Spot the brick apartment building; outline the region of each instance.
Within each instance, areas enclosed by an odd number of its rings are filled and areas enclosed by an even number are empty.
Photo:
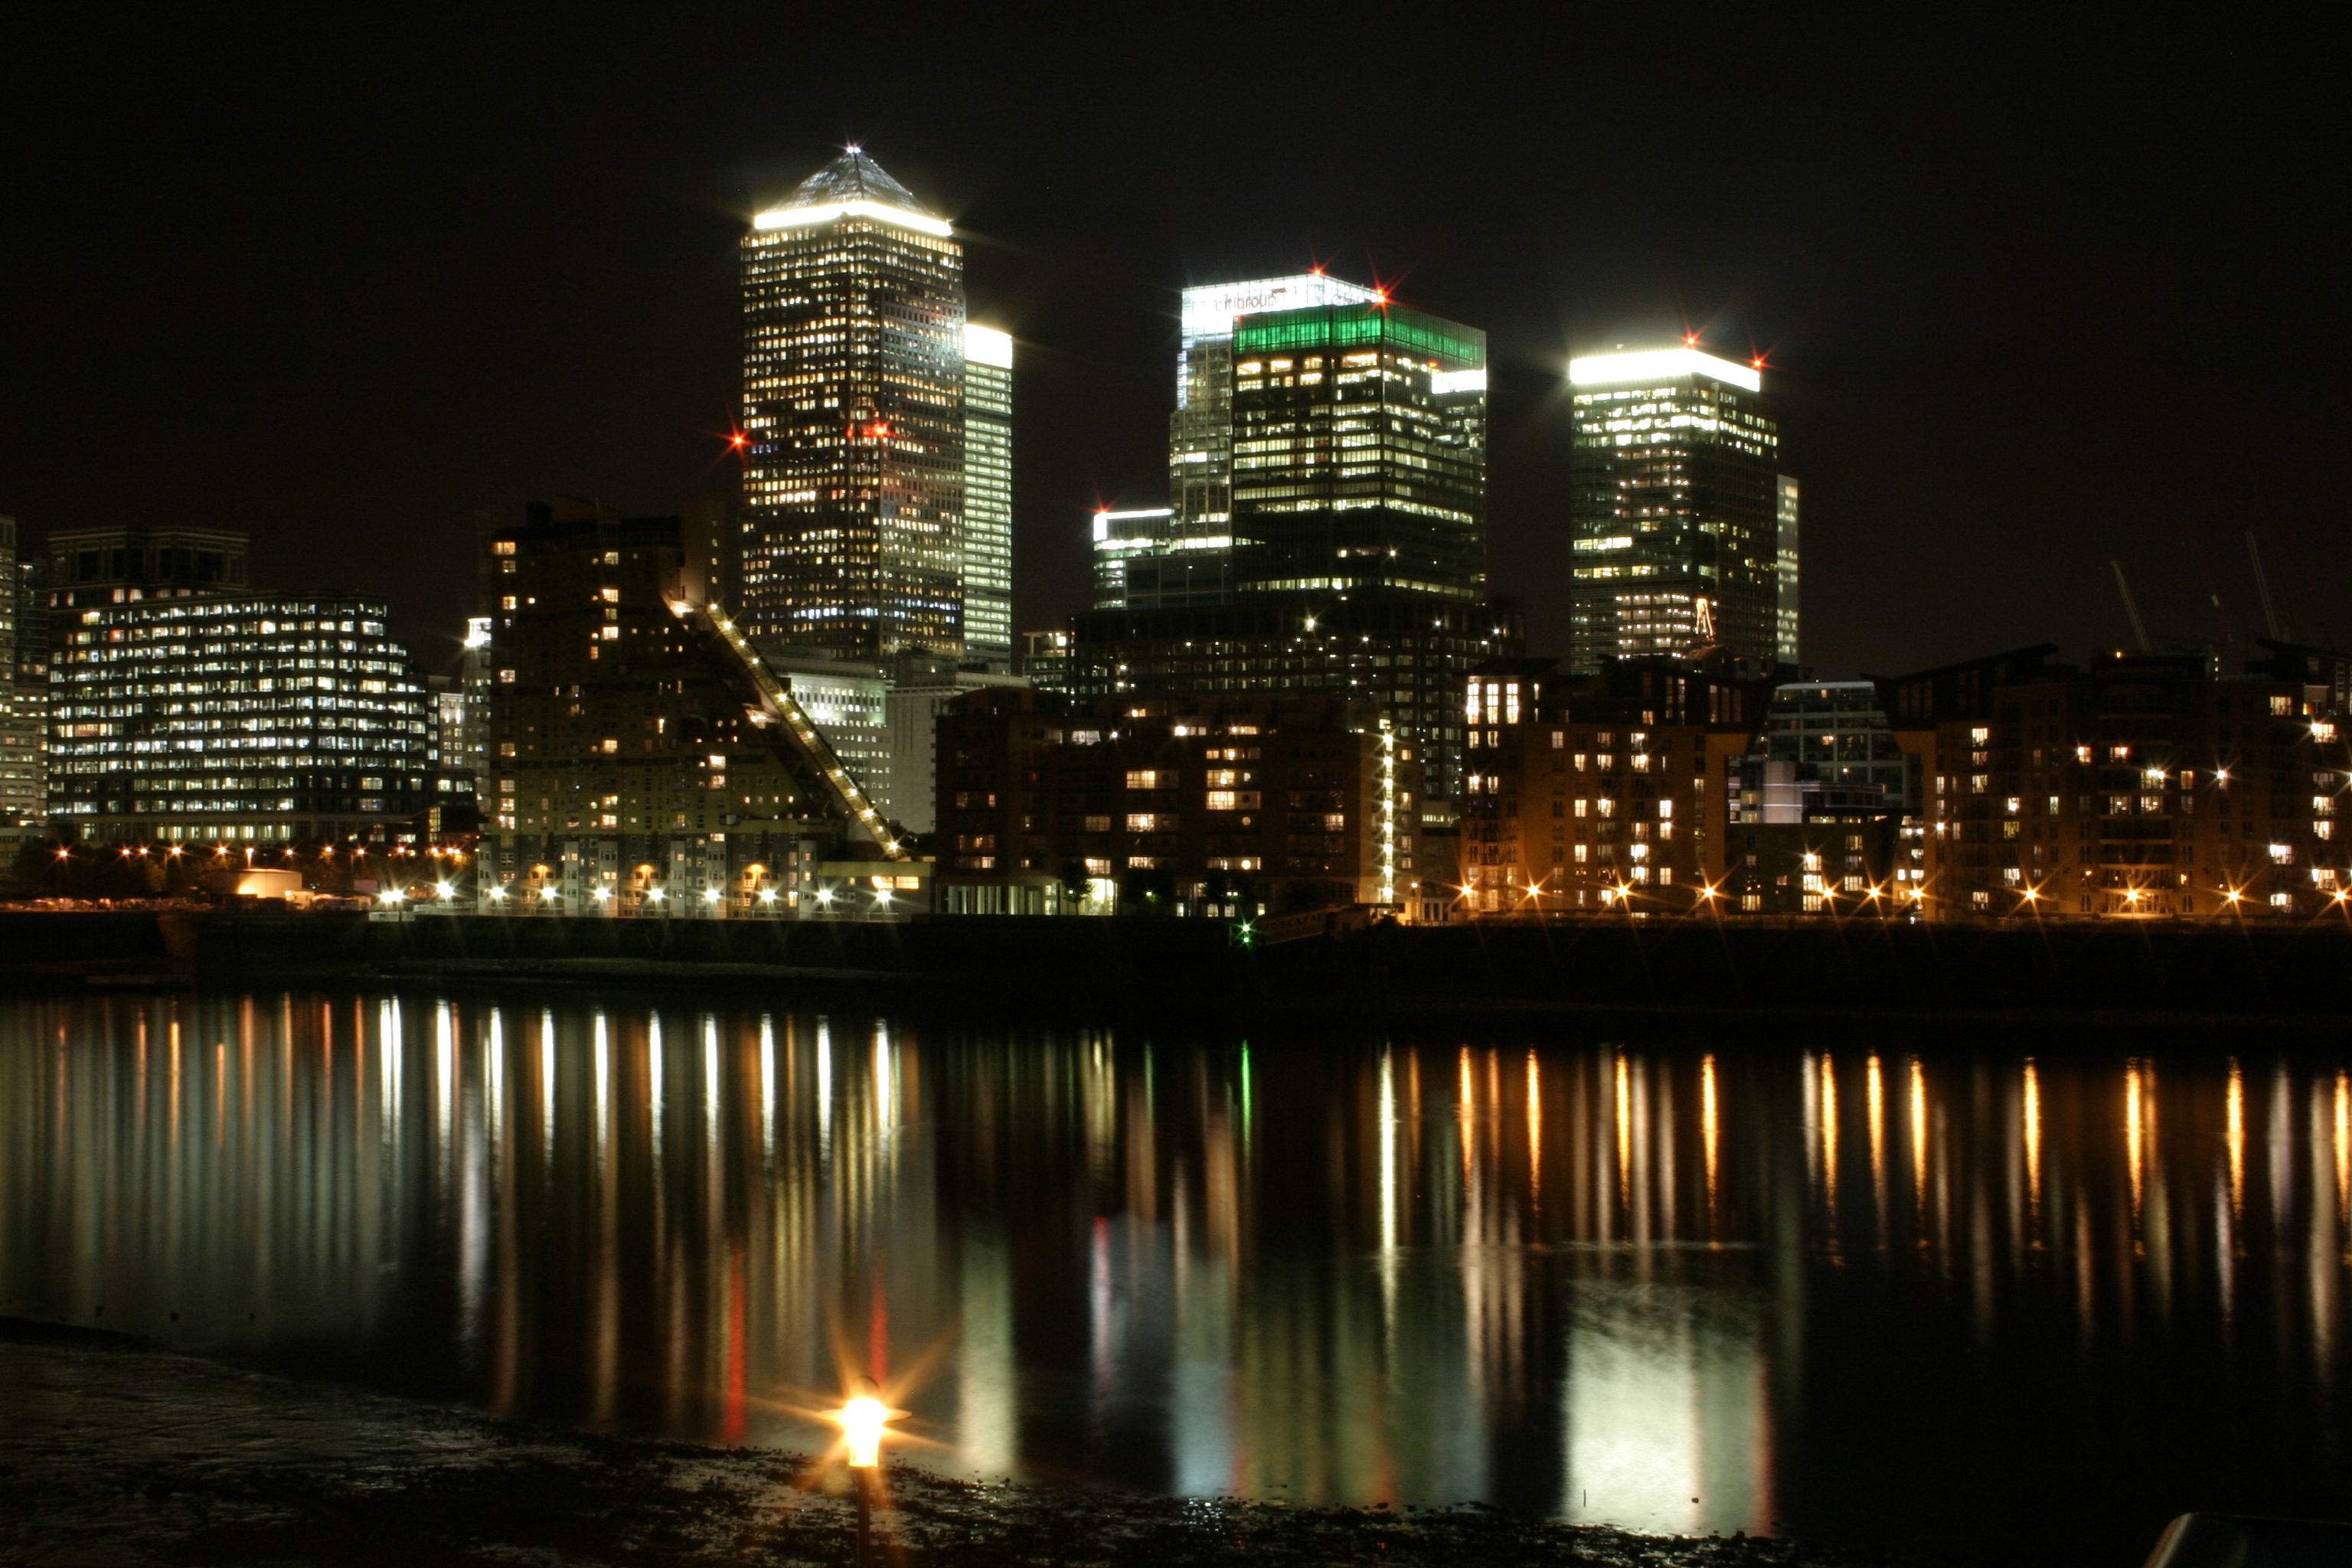
[[[1417,839],[1422,764],[1415,744],[1381,722],[1377,704],[1329,698],[1203,697],[1149,700],[1090,700],[1036,690],[983,689],[957,700],[938,720],[940,906],[949,913],[1165,913],[1236,916],[1345,904],[1393,906],[1407,919],[1417,914],[1424,854]]]

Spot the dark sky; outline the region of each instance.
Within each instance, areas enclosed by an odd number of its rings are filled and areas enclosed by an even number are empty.
[[[1323,264],[1487,331],[1496,366],[1492,539],[1496,584],[1525,600],[1535,652],[1565,640],[1563,363],[1571,352],[1673,340],[1686,321],[1730,354],[1769,353],[1789,468],[1804,484],[1805,655],[1824,675],[1896,671],[2048,637],[2077,656],[2127,635],[2106,562],[2120,557],[2158,637],[2248,640],[2263,629],[2243,535],[2259,532],[2284,617],[2305,637],[2352,637],[2345,609],[2347,335],[2343,319],[2344,100],[2318,36],[2258,33],[2260,8],[2168,25],[2156,10],[2063,23],[2026,11],[1919,21],[1916,9],[1610,7],[1655,23],[1566,8],[924,8],[646,7],[632,20],[573,5],[425,22],[400,9],[0,7],[0,507],[31,529],[176,521],[249,528],[265,581],[387,592],[421,658],[439,668],[472,605],[471,516],[560,491],[664,511],[729,485],[721,447],[738,384],[734,246],[747,216],[856,139],[961,229],[975,315],[1017,333],[1017,618],[1042,626],[1083,603],[1085,513],[1097,500],[1161,498],[1178,286]]]

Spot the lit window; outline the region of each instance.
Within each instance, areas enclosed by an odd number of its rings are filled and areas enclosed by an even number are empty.
[[[1155,770],[1129,771],[1126,776],[1127,787],[1131,790],[1150,790],[1160,787],[1159,781],[1160,775]]]

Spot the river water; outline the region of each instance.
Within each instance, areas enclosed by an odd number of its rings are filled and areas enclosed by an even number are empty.
[[[809,1449],[832,1434],[811,1415],[868,1374],[907,1412],[908,1450],[940,1471],[1341,1504],[1486,1501],[1559,1519],[1671,1533],[1817,1534],[1889,1542],[2017,1539],[2080,1543],[2083,1562],[2136,1563],[2168,1516],[2193,1508],[2341,1516],[2352,1510],[2347,1467],[2347,1235],[2352,1210],[2352,1054],[2341,1042],[2053,1026],[1975,1041],[1911,1026],[1740,1025],[1628,1039],[1552,1023],[1463,1035],[1051,1028],[717,1003],[419,994],[0,1002],[0,1313],[143,1333],[199,1354],[583,1428]]]

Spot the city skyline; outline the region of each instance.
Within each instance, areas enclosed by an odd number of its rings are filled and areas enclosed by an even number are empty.
[[[1690,69],[1730,63],[1770,91],[1711,100],[1672,135],[1640,130],[1641,84],[1581,81],[1577,153],[1567,158],[1520,66],[1496,61],[1475,107],[1455,106],[1446,152],[1392,136],[1343,148],[1259,135],[1238,82],[1203,81],[1188,130],[1097,122],[1083,139],[1013,108],[1054,74],[1002,45],[908,69],[907,90],[882,103],[849,79],[807,85],[788,109],[758,86],[754,49],[653,37],[626,62],[609,44],[486,29],[477,55],[544,108],[557,81],[629,80],[653,112],[625,132],[568,114],[488,115],[460,94],[449,62],[395,48],[407,90],[449,109],[390,139],[359,112],[378,67],[304,38],[282,46],[310,68],[192,100],[169,27],[122,49],[104,83],[26,82],[27,135],[0,197],[35,242],[9,258],[19,374],[0,395],[1,505],[34,537],[60,528],[183,521],[267,535],[288,588],[362,584],[392,598],[398,627],[430,667],[462,634],[466,589],[436,563],[466,553],[471,515],[563,490],[662,511],[726,489],[737,309],[729,254],[746,220],[848,141],[868,143],[972,243],[972,310],[1024,344],[1016,472],[1018,626],[1047,625],[1088,602],[1088,512],[1157,504],[1183,286],[1330,268],[1394,287],[1406,302],[1486,327],[1496,351],[1492,525],[1498,581],[1563,582],[1567,360],[1693,331],[1728,358],[1761,349],[1782,375],[1791,471],[1805,479],[1805,656],[1824,676],[1910,667],[2079,625],[2089,647],[2130,644],[2106,563],[2120,558],[2156,633],[2250,641],[2265,629],[2242,535],[2258,531],[2292,633],[2341,641],[2324,584],[2340,563],[2331,502],[2294,456],[2340,417],[2329,323],[2273,331],[2315,292],[2294,244],[2296,163],[2254,153],[2291,105],[2270,68],[2174,58],[2161,38],[2064,78],[1966,32],[1921,67],[1878,34],[1817,48],[1790,28],[1753,24],[1703,47]],[[127,438],[100,368],[130,357],[205,395]],[[178,264],[150,287],[124,268],[157,236],[171,236]],[[1565,647],[1565,617],[1530,602],[1530,646]],[[329,354],[320,312],[333,308],[363,339]],[[2125,102],[2142,117],[2128,145],[2100,131]],[[1734,123],[1757,129],[1737,161],[1713,153]],[[2198,414],[2204,388],[2230,388],[2218,416]],[[1884,128],[1867,145],[1845,133],[1859,116]],[[55,18],[52,58],[82,25]],[[226,87],[244,75],[221,35]],[[194,157],[207,134],[236,156]],[[290,107],[310,132],[277,134]]]

